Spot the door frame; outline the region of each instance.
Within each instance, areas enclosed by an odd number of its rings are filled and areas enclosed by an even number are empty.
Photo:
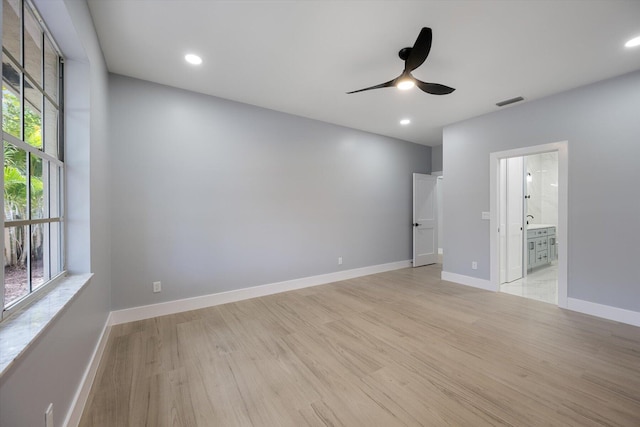
[[[558,152],[558,227],[556,234],[560,242],[557,253],[558,259],[558,307],[567,308],[568,302],[568,179],[568,141],[561,141],[552,143],[513,149],[490,153],[490,282],[496,291],[500,290],[499,277],[499,238],[498,231],[499,223],[498,219],[499,199],[499,161],[504,158],[517,157],[552,152]]]
[[[443,175],[443,171],[437,171],[435,172],[431,172],[431,176],[436,176],[437,181],[436,186],[437,213],[438,251],[438,263],[442,265],[444,256],[443,251],[444,242],[443,239],[443,214],[442,210],[443,206],[442,202],[443,190],[443,181],[444,177]],[[442,241],[442,245],[440,244]]]

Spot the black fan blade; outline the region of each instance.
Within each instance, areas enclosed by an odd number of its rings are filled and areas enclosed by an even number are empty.
[[[452,93],[456,89],[440,84],[423,82],[415,79],[417,86],[423,91],[430,94],[437,95],[444,95]]]
[[[394,79],[385,83],[384,83],[369,87],[358,90],[347,92],[347,94],[350,94],[369,90],[383,88],[390,87],[394,86],[394,84],[397,79]]]
[[[432,30],[425,26],[420,32],[408,57],[405,62],[405,72],[411,72],[420,66],[426,59],[430,52],[432,41]]]

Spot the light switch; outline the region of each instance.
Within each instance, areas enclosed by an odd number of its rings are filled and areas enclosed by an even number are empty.
[[[481,217],[484,220],[490,220],[490,212],[482,212]]]

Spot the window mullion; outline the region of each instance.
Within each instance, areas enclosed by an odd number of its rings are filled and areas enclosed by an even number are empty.
[[[46,120],[46,116],[45,112],[46,106],[46,98],[45,94],[46,90],[45,73],[45,67],[46,35],[44,31],[41,36],[41,69],[40,69],[42,85],[41,97],[40,101],[41,107],[41,148],[42,152],[47,152],[46,145],[47,143],[46,138],[46,134],[45,130],[47,125]]]
[[[20,58],[19,65],[24,71],[25,65],[25,35],[24,2],[20,0],[20,16],[21,22],[20,29]],[[20,81],[20,137],[23,141],[25,138],[25,126],[24,121],[25,103],[24,72],[21,72]]]
[[[40,224],[53,223],[62,222],[64,218],[58,217],[54,217],[50,218],[46,218],[29,220],[12,220],[4,222],[5,227],[14,227],[25,226],[31,224]]]
[[[31,267],[31,242],[32,224],[26,225],[27,233],[25,237],[26,263],[27,277],[30,294],[33,290],[32,286]],[[28,220],[32,220],[31,205],[31,189],[32,185],[31,180],[31,159],[32,153],[27,152],[26,159],[27,159],[26,172],[27,181],[26,192],[26,215]]]
[[[32,229],[33,225],[31,224],[26,227],[27,229],[27,236],[25,236],[26,254],[26,267],[28,284],[29,290],[30,295],[33,291],[32,275],[31,268],[31,236],[33,231]]]
[[[67,264],[66,265],[67,256],[66,237],[65,230],[64,215],[66,215],[65,205],[65,199],[66,191],[63,190],[66,188],[66,172],[65,167],[61,167],[58,169],[59,179],[58,188],[57,190],[59,194],[58,203],[58,214],[61,219],[59,226],[58,239],[58,249],[60,253],[58,259],[60,270],[66,270]]]
[[[57,90],[58,96],[58,136],[57,147],[58,159],[63,162],[65,161],[65,157],[64,148],[65,144],[64,135],[65,126],[64,113],[64,62],[60,57],[58,65],[58,86]],[[61,204],[63,199],[59,199]],[[63,172],[61,167],[60,174]]]

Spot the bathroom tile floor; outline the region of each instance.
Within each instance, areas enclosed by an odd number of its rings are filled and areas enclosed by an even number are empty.
[[[527,276],[509,283],[502,283],[499,291],[511,294],[541,301],[553,304],[557,304],[557,282],[558,270],[557,261],[553,261],[550,266],[538,268],[528,272]]]

